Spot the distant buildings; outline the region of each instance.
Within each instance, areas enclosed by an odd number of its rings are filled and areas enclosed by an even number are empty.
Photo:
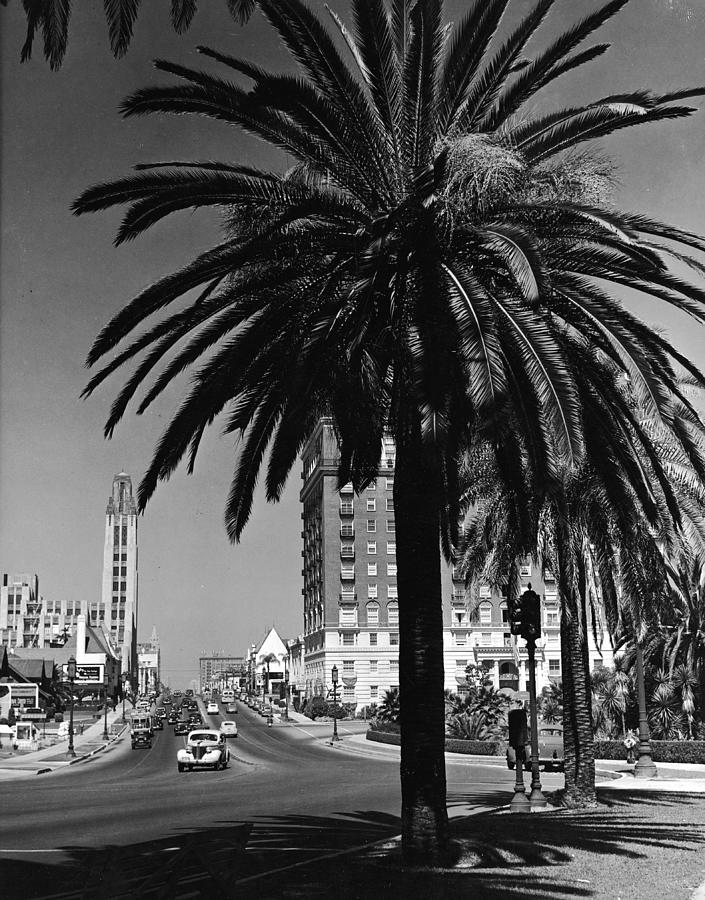
[[[138,691],[142,694],[159,691],[161,682],[160,663],[161,665],[159,639],[154,625],[152,632],[149,642],[137,645],[138,673]]]
[[[121,657],[123,670],[135,678],[137,674],[138,567],[137,526],[137,507],[133,496],[131,477],[123,471],[114,476],[112,491],[106,510],[101,601],[90,603],[90,625],[103,626],[109,635],[112,646],[117,649]]]
[[[78,615],[87,611],[85,601],[74,599],[61,601],[57,600],[46,600],[39,594],[39,580],[37,575],[3,573],[0,588],[0,644],[9,648],[19,647],[23,648],[53,646],[62,646],[74,629]]]
[[[225,687],[239,688],[241,677],[244,681],[245,667],[245,658],[241,656],[231,656],[221,652],[199,658],[199,691],[220,691]]]

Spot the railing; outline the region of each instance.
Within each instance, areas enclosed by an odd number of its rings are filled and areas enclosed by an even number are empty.
[[[354,566],[341,566],[341,580],[354,580],[355,576],[355,571]]]
[[[341,501],[340,506],[340,516],[354,516],[354,507],[353,502]]]

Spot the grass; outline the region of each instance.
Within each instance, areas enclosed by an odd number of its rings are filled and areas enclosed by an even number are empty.
[[[460,897],[505,900],[527,896],[568,900],[575,898],[608,898],[618,900],[686,900],[705,878],[705,806],[699,797],[662,793],[647,795],[623,791],[606,794],[597,809],[583,811],[551,810],[539,814],[517,815],[504,812],[485,813],[453,820],[455,866],[430,872],[401,870],[399,842],[389,841],[365,851],[294,868],[254,882],[259,900],[336,897],[342,900],[361,900],[382,896],[387,900],[418,898],[433,900]]]

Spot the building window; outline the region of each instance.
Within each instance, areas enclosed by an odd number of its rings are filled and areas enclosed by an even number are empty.
[[[397,576],[397,563],[387,563],[387,576]]]
[[[396,542],[394,541],[388,541],[387,544],[387,554],[390,555],[395,555],[396,553]]]
[[[455,646],[467,646],[467,632],[456,632],[454,634]]]
[[[393,512],[394,510],[394,503],[393,498],[389,497],[388,496],[385,500],[386,511],[389,512]]]
[[[484,626],[491,625],[492,623],[492,607],[491,603],[484,602],[480,604],[479,609],[480,616],[479,617],[480,624]]]
[[[368,512],[372,511],[376,511],[376,498],[367,498],[366,503],[366,507]]]
[[[377,546],[376,541],[367,541],[367,553],[372,555],[376,554],[377,550]]]
[[[387,477],[385,480],[385,484],[386,490],[393,490],[394,484],[394,478],[392,477]]]
[[[119,570],[119,566],[114,566],[113,569],[113,576],[119,576],[120,572]]]
[[[347,543],[341,543],[341,548],[340,552],[342,558],[346,558],[350,559],[354,558],[354,545]]]
[[[127,526],[123,524],[122,529],[122,543],[124,546],[127,542]]]
[[[340,488],[340,494],[353,494],[353,486],[351,482],[348,482]]]
[[[547,607],[545,610],[545,621],[547,627],[557,627],[559,624],[558,613],[558,609],[555,607]]]
[[[119,545],[120,541],[120,530],[119,526],[114,526],[114,543],[115,545]]]
[[[398,601],[390,601],[387,605],[387,620],[389,625],[397,625],[399,620],[398,605]]]
[[[372,492],[376,491],[376,480],[374,480],[368,485],[367,490],[367,491]]]
[[[113,581],[112,589],[114,593],[115,592],[119,591],[119,582],[117,581]]]
[[[487,632],[482,632],[480,636],[480,642],[482,646],[490,646],[492,639],[492,634]]]
[[[389,636],[390,638],[390,646],[399,646],[399,632],[390,632]]]
[[[366,524],[366,529],[368,533],[372,533],[376,532],[376,519],[367,519]]]
[[[556,675],[560,674],[561,668],[560,659],[548,659],[548,669],[550,675]]]
[[[527,578],[531,577],[532,572],[532,568],[530,563],[525,563],[520,566],[520,577]]]
[[[370,673],[374,673],[373,674],[378,672],[378,661],[375,659],[369,661],[369,669]]]
[[[374,701],[378,700],[379,692],[379,685],[370,685],[370,699]]]
[[[355,690],[354,686],[352,687],[344,686],[343,689],[342,696],[343,702],[347,703],[351,703],[355,701]]]
[[[342,626],[351,626],[353,627],[357,625],[357,607],[349,605],[351,606],[341,606],[339,609],[339,624]]]
[[[367,616],[367,624],[377,626],[379,623],[379,604],[376,602],[372,602],[367,604],[366,608]]]
[[[356,637],[355,633],[349,632],[342,632],[342,640],[341,642],[343,646],[354,646]]]
[[[367,568],[367,572],[368,576],[377,576],[377,562],[369,563],[368,561]]]
[[[370,646],[377,646],[378,642],[378,636],[376,632],[371,632],[369,635],[369,640]]]
[[[355,675],[355,665],[354,660],[343,660],[343,674],[351,675]]]
[[[127,574],[127,568],[126,566],[122,566],[121,569],[121,573],[120,573],[122,576],[126,576]]]
[[[392,533],[390,532],[395,532],[395,520],[393,519],[387,519],[386,522],[386,531]]]
[[[398,673],[399,669],[399,664],[398,660],[394,659],[395,660],[390,660],[389,666],[390,674],[394,673]]]
[[[368,599],[377,599],[378,595],[378,587],[376,583],[369,583],[368,586]]]
[[[387,585],[387,598],[395,600],[398,598],[398,585]]]
[[[501,622],[503,626],[509,625],[509,617],[508,604],[505,602],[501,602],[500,605]]]
[[[118,552],[114,552],[113,555],[113,561],[115,562],[119,562],[120,560],[120,553]]]

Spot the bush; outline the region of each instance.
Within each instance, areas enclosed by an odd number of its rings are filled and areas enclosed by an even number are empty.
[[[650,740],[653,762],[690,763],[705,764],[705,741],[690,741],[684,740],[668,741]],[[595,759],[614,760],[627,760],[627,749],[621,741],[594,741]],[[638,746],[634,750],[638,754]]]
[[[398,722],[387,721],[377,718],[370,721],[370,730],[377,733],[383,733],[400,734],[400,726]]]
[[[488,756],[503,756],[506,751],[506,744],[502,741],[474,741],[446,738],[445,743],[445,750],[449,752]],[[383,728],[370,728],[366,734],[366,740],[400,746],[400,733]],[[388,726],[395,724],[383,722],[377,725]]]
[[[302,713],[312,720],[328,715],[328,704],[324,698],[320,696],[313,696],[306,704]]]

